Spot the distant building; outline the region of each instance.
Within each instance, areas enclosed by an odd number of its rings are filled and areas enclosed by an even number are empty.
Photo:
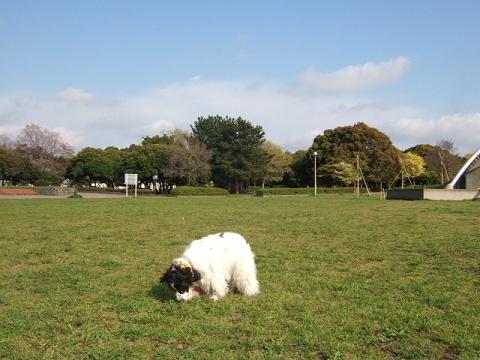
[[[475,190],[480,189],[480,148],[464,165],[460,170],[452,181],[447,185],[447,189],[458,189]]]
[[[430,189],[426,188],[420,189],[391,189],[387,190],[387,199],[412,200],[480,200],[480,148],[463,166],[452,181],[447,185],[445,189]]]

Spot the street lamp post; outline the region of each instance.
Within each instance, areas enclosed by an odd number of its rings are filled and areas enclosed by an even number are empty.
[[[158,175],[153,175],[152,177],[153,187],[154,187],[153,191],[156,196],[158,193],[157,185],[158,179]]]
[[[314,155],[314,195],[317,196],[317,157],[318,153],[316,151],[312,154]]]

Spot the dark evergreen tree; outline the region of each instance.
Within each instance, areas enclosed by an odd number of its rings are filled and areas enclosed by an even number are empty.
[[[247,187],[250,182],[254,183],[259,180],[269,159],[268,153],[261,147],[265,140],[265,132],[261,126],[255,126],[245,119],[216,116],[210,116],[205,118],[200,116],[192,126],[192,133],[213,153],[211,162],[212,166],[212,176],[215,184],[227,188],[232,192],[238,193],[243,189]]]
[[[292,160],[290,164],[290,171],[285,175],[284,180],[284,184],[290,187],[302,187],[309,186],[313,184],[313,172],[311,171],[311,167],[313,163],[310,163],[310,159],[306,150],[299,150],[292,154]]]

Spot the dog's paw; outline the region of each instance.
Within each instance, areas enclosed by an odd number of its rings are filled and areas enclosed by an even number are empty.
[[[216,295],[212,295],[211,294],[210,299],[214,301],[218,301],[219,299],[220,298]]]

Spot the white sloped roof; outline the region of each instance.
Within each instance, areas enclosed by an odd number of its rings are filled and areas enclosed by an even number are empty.
[[[469,167],[472,164],[480,157],[480,149],[478,149],[468,160],[459,171],[456,175],[454,179],[445,187],[448,189],[454,189],[454,186]]]

